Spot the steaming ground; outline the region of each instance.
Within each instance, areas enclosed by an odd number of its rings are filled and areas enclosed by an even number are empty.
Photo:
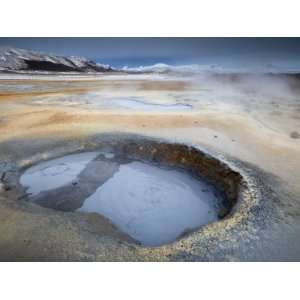
[[[170,138],[175,140],[192,142],[252,163],[284,179],[290,187],[299,193],[300,174],[299,170],[300,134],[300,90],[297,80],[282,76],[244,75],[239,77],[203,75],[185,77],[161,75],[118,75],[88,76],[60,76],[58,81],[57,76],[11,76],[0,81],[0,141],[8,140],[18,137],[31,137],[47,135],[72,136],[83,136],[87,134],[110,131],[122,131],[146,134]]]
[[[250,163],[275,176],[283,183],[298,205],[300,200],[300,82],[295,77],[280,75],[209,75],[199,74],[194,76],[190,74],[185,76],[161,74],[136,74],[132,75],[116,74],[117,75],[55,76],[48,75],[42,76],[2,75],[0,82],[0,142],[11,141],[17,138],[62,137],[83,138],[91,134],[114,131],[134,133],[165,138],[175,141],[193,143],[214,153],[223,154]],[[298,221],[293,221],[293,227],[299,237],[300,229]]]

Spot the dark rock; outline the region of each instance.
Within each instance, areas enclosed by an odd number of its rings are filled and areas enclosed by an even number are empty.
[[[5,47],[0,47],[0,57],[2,58],[0,61],[0,71],[5,72],[40,72],[103,72],[114,71],[110,66],[106,65],[98,64],[93,61],[80,57],[66,57],[48,54],[35,51],[22,49]]]
[[[290,137],[294,139],[299,139],[300,138],[300,134],[298,132],[294,131],[290,133]]]

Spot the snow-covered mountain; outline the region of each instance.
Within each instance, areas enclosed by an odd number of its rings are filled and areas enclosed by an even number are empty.
[[[6,47],[0,47],[0,72],[69,72],[101,72],[114,71],[109,65],[105,65],[99,64],[85,58],[72,56],[68,57],[47,54],[40,52],[35,51],[16,48]]]
[[[131,67],[123,67],[122,70],[127,72],[146,73],[193,73],[208,72],[206,71],[212,72],[223,71],[221,67],[220,66],[212,65],[200,65],[196,64],[184,65],[170,65],[162,63],[158,63],[156,64],[147,66]]]
[[[247,65],[233,68],[226,68],[219,65],[203,65],[199,64],[179,65],[170,65],[162,63],[158,63],[156,64],[147,66],[131,67],[123,67],[121,70],[128,73],[158,73],[162,74],[166,73],[175,74],[205,74],[209,73],[214,74],[258,74],[256,73],[265,74],[298,74],[300,71],[300,67],[281,64],[275,65],[266,64],[256,65]]]

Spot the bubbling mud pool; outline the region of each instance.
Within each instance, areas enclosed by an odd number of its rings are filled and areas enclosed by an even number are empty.
[[[179,169],[151,164],[143,161],[121,158],[110,152],[84,152],[86,153],[73,154],[39,163],[26,170],[20,177],[20,183],[26,188],[27,200],[46,207],[64,211],[72,211],[84,213],[97,213],[109,219],[121,230],[126,233],[139,243],[146,246],[158,246],[172,242],[185,233],[196,229],[206,224],[219,220],[218,213],[222,208],[222,198],[212,185]]]

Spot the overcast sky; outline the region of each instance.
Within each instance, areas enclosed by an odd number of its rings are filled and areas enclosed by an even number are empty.
[[[217,64],[235,64],[252,63],[275,64],[284,61],[289,61],[291,64],[300,62],[300,39],[294,38],[0,38],[0,46],[11,46],[48,52],[61,55],[73,55],[84,56],[97,61],[107,63],[112,62],[117,59],[151,58],[159,60],[161,62],[170,62],[176,64],[186,63]]]

